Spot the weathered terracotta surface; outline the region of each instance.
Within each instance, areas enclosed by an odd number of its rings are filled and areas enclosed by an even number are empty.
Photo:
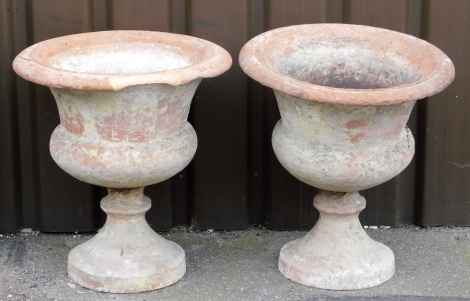
[[[277,157],[283,166],[292,174],[300,180],[315,187],[331,191],[352,192],[369,188],[382,183],[392,178],[402,171],[410,162],[414,153],[414,139],[409,129],[405,125],[415,102],[409,102],[385,106],[340,105],[316,102],[294,97],[281,92],[275,91],[282,118],[277,124],[272,135],[273,148]]]
[[[304,285],[337,290],[359,289],[374,286],[388,280],[394,274],[394,255],[389,248],[370,239],[360,225],[357,216],[365,207],[365,200],[356,191],[379,185],[399,174],[410,162],[414,153],[414,139],[406,124],[415,101],[443,90],[454,79],[454,67],[449,58],[433,45],[411,36],[383,29],[355,25],[335,24],[314,24],[279,28],[257,36],[246,44],[241,51],[239,61],[242,68],[249,76],[274,90],[281,115],[272,135],[273,149],[280,162],[291,174],[307,184],[326,190],[314,198],[314,205],[320,212],[320,219],[312,230],[304,237],[287,244],[282,248],[279,261],[279,269],[286,277]]]
[[[124,188],[145,186],[163,181],[180,171],[190,162],[196,151],[197,141],[195,131],[187,121],[191,99],[201,79],[197,79],[183,85],[175,86],[160,84],[133,86],[117,91],[82,91],[51,88],[58,105],[61,123],[53,132],[50,143],[51,154],[56,163],[65,171],[80,180],[105,187]]]
[[[179,280],[185,273],[185,253],[179,246],[160,237],[148,226],[144,216],[150,205],[150,199],[143,195],[143,187],[163,181],[182,170],[194,156],[197,146],[197,138],[194,130],[187,120],[191,101],[196,89],[202,78],[213,77],[225,72],[231,66],[231,57],[226,51],[213,43],[192,37],[167,33],[138,31],[110,31],[72,35],[49,40],[33,45],[19,54],[13,64],[15,71],[28,80],[50,87],[58,106],[61,122],[51,135],[50,148],[52,157],[61,168],[79,180],[109,188],[109,194],[101,202],[101,206],[108,215],[105,227],[93,239],[73,249],[69,256],[68,268],[69,276],[76,282],[85,287],[106,292],[129,293],[156,289],[170,285]]]

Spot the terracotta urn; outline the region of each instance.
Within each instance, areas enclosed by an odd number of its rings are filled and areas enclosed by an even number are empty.
[[[357,191],[378,185],[396,176],[409,164],[414,154],[414,139],[406,124],[415,101],[437,93],[450,84],[454,77],[454,68],[450,59],[435,46],[412,36],[384,29],[363,26],[339,24],[313,24],[279,28],[262,34],[249,41],[241,50],[239,61],[242,68],[253,79],[274,90],[281,116],[272,135],[272,143],[275,154],[282,165],[299,180],[322,190],[313,200],[313,205],[320,211],[320,218],[312,230],[303,237],[288,243],[281,249],[278,266],[284,276],[303,285],[334,290],[351,290],[376,286],[391,278],[395,269],[394,255],[390,248],[371,239],[364,231],[357,216],[365,207],[366,201]]]
[[[108,188],[108,195],[101,200],[101,207],[107,214],[107,220],[103,228],[95,237],[73,249],[68,257],[68,274],[75,282],[84,287],[105,292],[128,293],[152,290],[170,285],[182,278],[186,271],[184,251],[180,246],[159,236],[148,225],[144,216],[151,206],[151,200],[143,194],[144,187],[168,179],[183,169],[192,160],[198,143],[194,129],[187,121],[191,101],[196,89],[202,78],[214,77],[226,71],[231,65],[231,57],[224,49],[210,42],[193,37],[168,33],[139,31],[108,31],[70,35],[41,42],[22,51],[13,62],[13,68],[21,76],[30,81],[50,87],[58,106],[60,123],[51,135],[50,152],[56,163],[65,171],[79,180]]]

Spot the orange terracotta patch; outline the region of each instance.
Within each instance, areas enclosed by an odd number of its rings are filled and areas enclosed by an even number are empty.
[[[68,132],[78,135],[82,135],[84,131],[84,127],[83,120],[82,116],[79,113],[72,117],[68,116],[68,114],[64,112],[61,112],[60,116],[61,124],[66,128]]]
[[[367,121],[365,120],[351,120],[353,121],[349,121],[346,125],[346,127],[350,130],[359,128],[364,127],[367,125]]]
[[[98,122],[95,123],[97,129],[103,139],[114,141],[122,141],[126,140],[130,142],[139,143],[148,141],[152,134],[146,129],[155,121],[148,116],[142,115],[137,117],[125,112],[120,112],[112,115],[98,118]],[[139,126],[145,124],[148,126]]]
[[[350,137],[350,141],[353,143],[357,143],[364,138],[365,134],[366,133],[359,133]]]

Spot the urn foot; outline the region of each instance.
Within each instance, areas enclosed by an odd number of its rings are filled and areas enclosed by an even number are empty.
[[[151,229],[144,217],[145,213],[150,207],[150,199],[143,195],[143,188],[134,188],[132,189],[109,189],[109,193],[101,202],[101,207],[108,215],[106,223],[100,232],[90,240],[76,247],[70,252],[68,260],[68,273],[70,278],[81,286],[98,291],[118,293],[133,293],[158,289],[168,286],[176,282],[184,276],[186,270],[185,261],[185,254],[182,248],[176,244],[161,237]]]
[[[303,237],[288,243],[281,249],[278,267],[282,274],[293,281],[307,286],[335,290],[353,290],[376,286],[388,280],[393,276],[395,268],[394,255],[390,248],[371,239],[364,231],[358,219],[358,215],[365,207],[365,199],[356,192],[350,193],[342,193],[325,191],[315,196],[313,204],[320,212],[320,217],[317,223],[311,231]]]

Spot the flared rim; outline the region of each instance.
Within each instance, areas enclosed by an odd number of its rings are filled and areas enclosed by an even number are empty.
[[[395,104],[424,98],[440,92],[451,83],[455,75],[455,70],[452,62],[442,51],[428,42],[406,34],[380,28],[359,25],[339,24],[307,24],[279,28],[269,31],[257,36],[244,45],[239,56],[239,62],[241,67],[248,76],[266,86],[287,94],[313,101],[341,104],[364,105],[380,105]],[[300,80],[285,74],[276,67],[276,61],[281,57],[289,61],[287,46],[291,52],[298,41],[306,40],[313,41],[317,38],[321,39],[340,38],[346,41],[356,40],[366,44],[377,53],[390,51],[407,57],[410,64],[416,64],[416,68],[422,72],[418,80],[405,84],[382,88],[356,89],[326,86]]]
[[[23,50],[15,59],[13,63],[13,68],[17,74],[26,79],[35,83],[51,87],[84,90],[119,90],[129,86],[162,83],[176,86],[184,84],[199,78],[208,78],[218,76],[230,68],[232,61],[230,54],[223,48],[211,42],[191,36],[163,32],[143,31],[117,31],[104,31],[70,35],[56,38],[37,43]],[[117,49],[126,48],[128,52],[139,56],[139,45],[148,46],[148,52],[152,52],[152,47],[162,47],[169,53],[173,53],[182,59],[186,60],[186,63],[166,70],[145,70],[141,72],[136,71],[128,74],[74,70],[73,68],[63,68],[55,62],[65,55],[73,58],[74,52],[81,53],[87,51],[92,54],[94,48],[104,49],[109,45]]]

